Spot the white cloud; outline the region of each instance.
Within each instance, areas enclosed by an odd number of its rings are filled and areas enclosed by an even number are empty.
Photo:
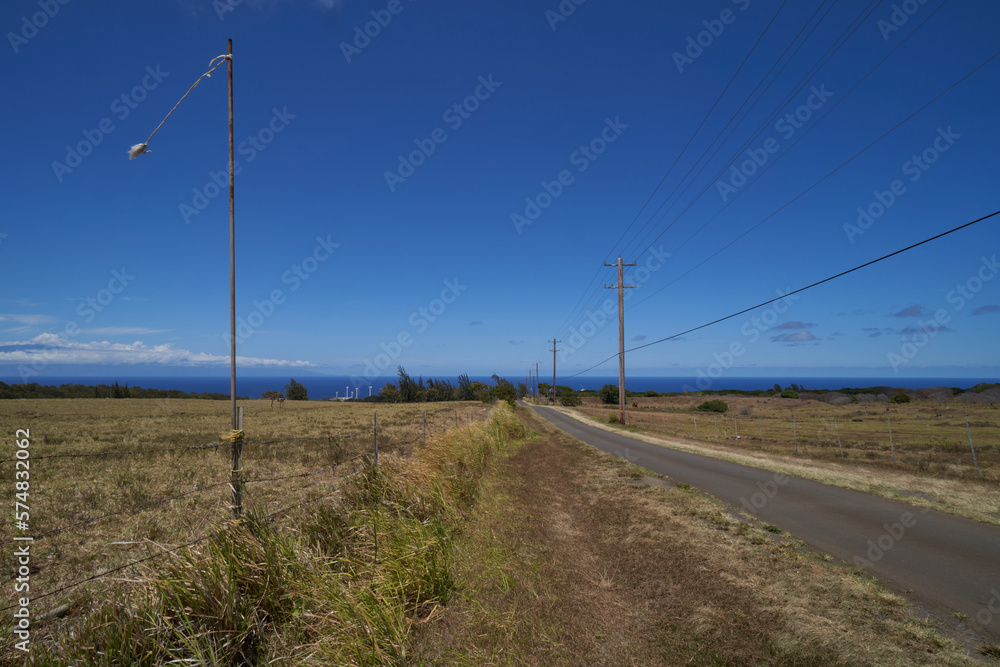
[[[117,336],[124,335],[142,335],[154,333],[162,333],[170,330],[142,328],[144,327],[102,327],[104,328],[81,329],[80,333],[95,335]]]
[[[0,313],[0,322],[7,321],[28,325],[35,325],[53,322],[55,318],[47,315],[33,314],[4,314]]]
[[[46,333],[37,336],[29,341],[0,342],[0,348],[23,347],[27,349],[0,352],[0,363],[95,364],[119,365],[152,364],[193,367],[206,366],[224,366],[230,362],[229,356],[193,352],[175,347],[171,344],[148,346],[140,341],[129,343],[113,343],[105,341],[80,342],[66,339],[54,334]],[[237,356],[237,364],[241,366],[306,368],[316,366],[311,362]]]

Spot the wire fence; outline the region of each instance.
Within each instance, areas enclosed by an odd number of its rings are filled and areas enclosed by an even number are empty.
[[[988,418],[957,417],[953,415],[903,416],[881,413],[870,410],[829,417],[763,414],[721,414],[652,408],[625,410],[625,426],[656,434],[662,434],[703,443],[714,443],[749,451],[763,451],[806,458],[883,465],[945,477],[1000,481],[1000,424]],[[582,412],[615,424],[618,420],[618,409],[583,406]]]
[[[228,456],[235,443],[222,442],[183,446],[113,449],[95,452],[66,452],[30,456],[31,465],[44,461],[44,484],[65,488],[64,500],[48,504],[50,509],[66,508],[66,512],[40,512],[33,506],[31,526],[41,525],[43,530],[23,533],[0,541],[0,545],[27,544],[33,546],[32,601],[47,599],[204,541],[218,533],[218,529],[186,539],[183,534],[211,522],[210,517],[230,508],[228,491],[232,486]],[[440,422],[428,421],[426,410],[419,422],[379,423],[376,412],[370,428],[344,433],[241,442],[249,475],[240,482],[249,489],[248,499],[268,519],[298,508],[339,494],[342,482],[357,473],[356,464],[373,463],[378,448],[385,452],[403,451],[424,441],[431,435],[485,418],[485,409],[442,411]],[[90,499],[125,506],[79,517],[82,505],[91,511],[101,504]],[[146,496],[146,489],[140,488],[154,480],[174,492]],[[156,545],[157,553],[128,559],[128,549]],[[10,548],[0,556],[2,565],[18,571]],[[97,535],[88,535],[94,527],[109,520],[115,525]],[[73,519],[49,528],[43,524],[71,514]],[[19,606],[9,590],[6,599],[15,603],[0,607],[2,613]],[[49,590],[33,593],[47,578],[55,584]],[[213,499],[205,494],[225,488],[227,492]],[[177,506],[186,499],[197,502],[192,507]],[[127,502],[134,494],[143,498],[138,502]],[[0,459],[0,466],[20,459]],[[107,493],[91,493],[94,488],[108,489]],[[186,482],[194,487],[176,492]],[[202,516],[191,515],[191,509],[200,509]],[[352,469],[344,475],[338,475],[346,466]],[[112,563],[96,569],[96,562]],[[164,460],[156,456],[177,454]]]

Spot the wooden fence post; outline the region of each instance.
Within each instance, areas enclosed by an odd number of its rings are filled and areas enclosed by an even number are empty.
[[[836,419],[834,419],[835,425],[838,441],[838,445],[840,449],[842,460],[844,459],[844,455],[840,437],[839,432],[839,426]]]
[[[891,428],[891,418],[887,418],[889,434],[893,465],[896,466],[896,461],[894,451],[894,445],[892,433]]]
[[[981,479],[981,477],[976,458],[974,446],[973,441],[971,437],[971,430],[968,419],[966,417],[967,430],[974,463],[976,470],[977,474],[977,478]]]
[[[759,416],[758,419],[759,433],[760,437],[762,450],[764,449],[764,441],[762,433],[761,419]]]
[[[793,435],[795,451],[796,455],[798,453],[797,438],[797,433],[795,417],[793,415]]]
[[[378,467],[378,416],[376,411],[374,417],[374,465]]]

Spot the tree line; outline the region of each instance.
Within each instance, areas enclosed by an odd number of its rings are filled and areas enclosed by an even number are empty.
[[[357,400],[372,402],[404,403],[454,401],[474,401],[491,402],[495,400],[503,400],[512,404],[527,393],[527,389],[523,382],[516,386],[510,381],[495,374],[491,375],[495,385],[471,380],[468,374],[459,375],[455,385],[449,380],[441,380],[430,378],[425,381],[421,376],[414,380],[400,365],[397,370],[398,378],[396,383],[387,382],[377,395]]]
[[[121,385],[116,381],[112,384],[87,385],[67,383],[60,385],[41,385],[37,383],[8,384],[0,381],[0,399],[67,398],[157,399],[166,398],[215,400],[229,400],[229,395],[216,392],[186,392],[178,390],[147,389],[137,386]]]

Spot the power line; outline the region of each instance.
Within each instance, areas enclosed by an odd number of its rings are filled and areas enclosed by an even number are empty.
[[[671,174],[680,160],[722,99],[746,64],[788,1],[783,0],[783,2],[753,45],[731,78],[705,115],[658,184],[632,221],[613,246],[612,251],[607,254],[609,258],[613,252],[614,248],[618,246],[652,200]],[[584,299],[600,274],[600,267],[594,274],[590,282],[564,322],[556,330],[560,332],[573,317],[577,307]]]
[[[991,56],[923,105],[910,114],[880,136],[846,160],[780,207],[690,269],[678,276],[674,280],[648,295],[634,306],[641,304],[672,285],[685,276],[696,270],[799,199],[863,154],[886,137],[990,62],[1000,55],[1000,50]],[[674,252],[684,246],[699,233],[730,205],[728,204],[708,220],[682,243]],[[745,190],[734,196],[733,201]],[[785,155],[776,158],[775,163]],[[773,163],[763,170],[767,171]],[[748,184],[748,188],[754,184]]]
[[[906,252],[991,218],[1000,214],[1000,209],[989,214],[896,251],[787,293],[780,296],[757,304],[726,316],[676,334],[626,350],[626,352],[631,352],[662,343],[725,321],[788,297],[805,291]],[[589,368],[567,377],[567,379],[581,375],[600,366],[617,357],[617,354],[609,357]]]

